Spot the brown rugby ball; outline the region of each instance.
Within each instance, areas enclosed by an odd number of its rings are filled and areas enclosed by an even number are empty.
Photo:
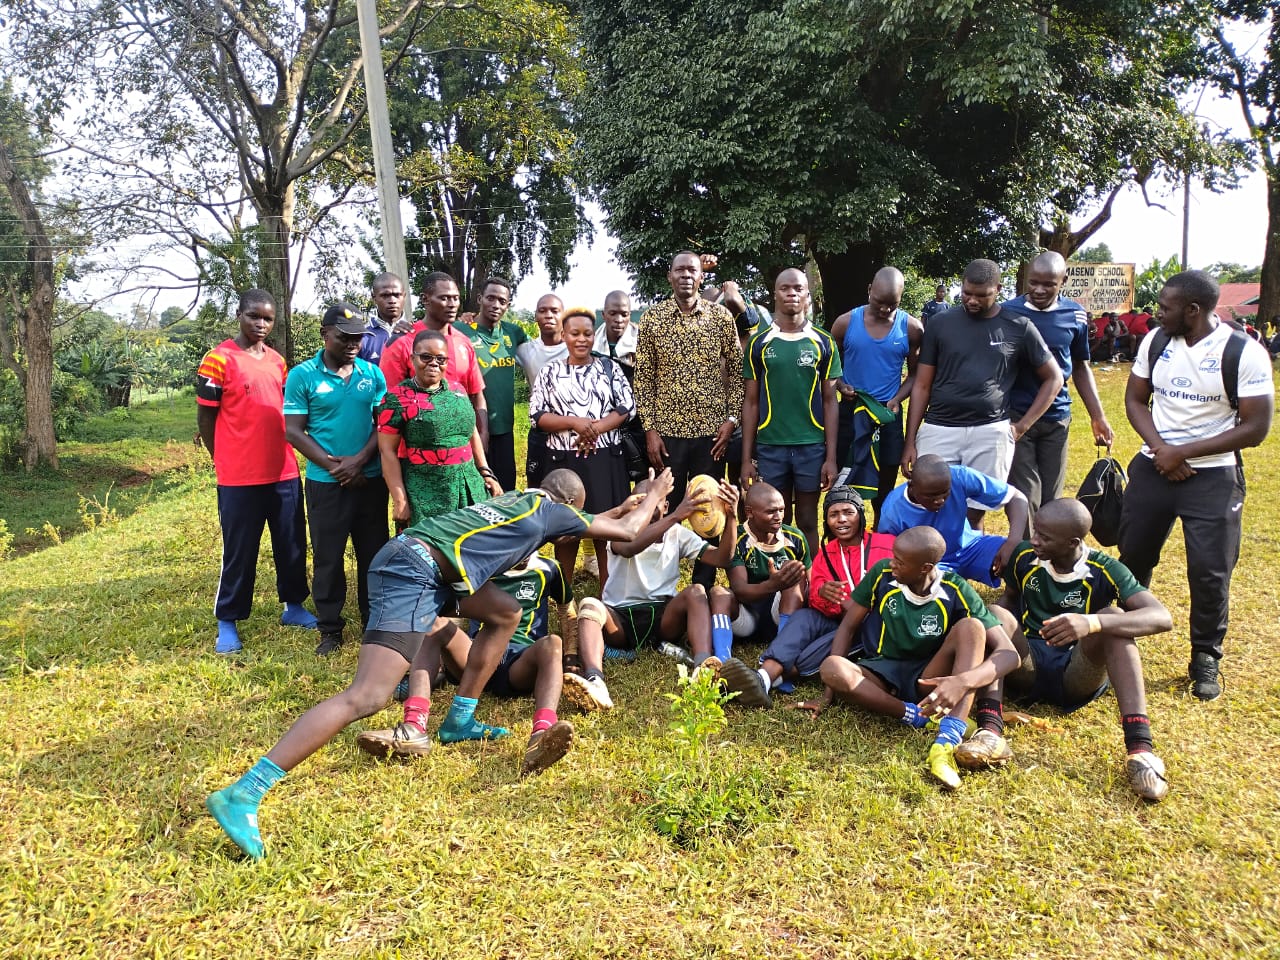
[[[703,474],[696,476],[689,481],[687,490],[689,496],[708,495],[711,499],[707,503],[695,509],[686,522],[691,529],[702,537],[710,539],[718,538],[723,532],[726,522],[725,503],[718,498],[719,482],[711,476]]]

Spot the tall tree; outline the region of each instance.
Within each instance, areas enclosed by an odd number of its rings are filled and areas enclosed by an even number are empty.
[[[973,256],[1013,261],[1042,241],[1069,254],[1090,235],[1063,230],[1063,212],[1101,199],[1169,164],[1185,165],[1200,135],[1177,112],[1164,54],[1178,49],[1179,23],[1154,2],[1069,0],[1039,9],[982,0],[783,0],[583,0],[583,29],[592,81],[584,103],[583,142],[623,259],[651,293],[661,288],[662,266],[672,252],[686,246],[715,249],[727,274],[762,272],[812,256],[821,270],[828,316],[863,301],[873,270],[890,259],[935,275],[953,275]],[[689,29],[689,23],[715,23],[706,34]]]
[[[84,204],[116,229],[143,231],[188,248],[198,262],[231,236],[233,224],[249,206],[258,235],[257,282],[278,298],[276,337],[287,356],[293,353],[289,303],[298,279],[294,246],[341,198],[306,190],[308,178],[364,130],[365,112],[359,96],[362,66],[358,45],[334,58],[329,40],[355,23],[354,7],[339,0],[5,0],[13,40],[9,56],[16,59],[49,115],[76,106],[55,129],[82,165],[81,185],[95,192]],[[402,46],[430,16],[451,5],[447,0],[396,0],[383,8],[383,37],[397,36]],[[309,99],[319,85],[331,92],[322,104]]]
[[[568,278],[570,256],[577,241],[591,232],[579,198],[570,125],[570,108],[585,78],[568,9],[554,0],[510,0],[498,12],[482,9],[451,11],[423,32],[391,83],[392,125],[404,192],[416,211],[408,242],[415,287],[432,270],[446,270],[458,280],[466,298],[487,275],[498,274],[518,282],[540,259],[555,284]],[[414,56],[415,49],[448,48],[434,56]]]
[[[1253,150],[1267,181],[1268,219],[1261,270],[1261,289],[1257,316],[1268,321],[1280,313],[1280,8],[1271,0],[1212,0],[1207,9],[1193,0],[1188,5],[1191,11],[1207,15],[1198,72],[1239,102],[1250,136]],[[1262,34],[1261,50],[1255,53],[1240,49],[1232,37],[1239,34],[1239,26],[1249,28],[1247,32]]]
[[[53,356],[53,319],[55,303],[55,249],[35,195],[36,183],[50,171],[39,155],[39,146],[26,114],[7,88],[0,92],[0,180],[5,192],[0,204],[0,232],[9,255],[0,266],[0,361],[13,372],[24,392],[24,419],[21,457],[28,472],[42,465],[58,467],[52,400]]]

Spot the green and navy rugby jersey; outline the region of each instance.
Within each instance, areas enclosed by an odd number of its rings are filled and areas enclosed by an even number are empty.
[[[808,569],[812,562],[805,537],[796,527],[784,523],[777,533],[777,542],[771,545],[761,544],[751,533],[744,522],[739,525],[735,550],[728,567],[742,566],[747,569],[749,583],[761,583],[771,575],[770,560],[774,567],[779,567],[789,559],[800,560]]]
[[[497,573],[508,570],[551,540],[568,535],[581,535],[594,519],[591,515],[554,501],[547,493],[537,488],[526,491],[514,491],[438,516],[425,517],[405,530],[406,534],[438,548],[455,568],[462,579],[458,587],[472,594]]]
[[[1113,605],[1118,605],[1145,589],[1121,562],[1100,551],[1087,549],[1068,576],[1052,575],[1046,563],[1038,560],[1029,541],[1024,541],[1017,546],[1010,565],[1012,582],[1016,583],[1020,596],[1022,630],[1029,636],[1038,637],[1045,620],[1064,613],[1091,614]]]
[[[877,562],[854,589],[850,599],[870,611],[871,627],[865,634],[868,654],[898,660],[925,660],[937,653],[951,627],[958,621],[968,617],[978,619],[986,629],[998,625],[998,621],[966,579],[951,571],[943,571],[932,587],[923,604],[909,596],[893,577],[888,558]]]
[[[764,445],[803,445],[823,443],[825,438],[822,386],[825,381],[841,378],[842,372],[840,355],[830,334],[809,324],[801,331],[785,332],[772,325],[752,338],[744,355],[742,375],[744,380],[759,381],[759,418],[756,443]]]
[[[526,566],[507,570],[492,577],[490,583],[517,601],[521,610],[521,618],[509,643],[520,646],[527,646],[548,633],[548,600],[567,604],[572,598],[572,592],[556,561],[535,554]]]

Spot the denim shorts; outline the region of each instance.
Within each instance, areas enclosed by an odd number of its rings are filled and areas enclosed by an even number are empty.
[[[817,493],[821,487],[821,469],[826,456],[826,443],[796,445],[759,445],[755,452],[758,475],[762,481],[780,489],[790,488],[799,493]]]
[[[425,544],[414,538],[401,534],[387,542],[377,553],[368,571],[368,588],[370,599],[370,611],[367,631],[389,633],[427,633],[441,609],[453,594]]]

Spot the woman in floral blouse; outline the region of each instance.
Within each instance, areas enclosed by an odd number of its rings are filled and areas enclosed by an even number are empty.
[[[378,411],[379,448],[385,477],[393,506],[393,519],[401,526],[416,523],[426,517],[459,509],[503,492],[487,464],[476,426],[475,409],[467,396],[453,391],[443,377],[448,355],[445,338],[438,331],[424,330],[415,336],[411,356],[415,377],[389,388]]]

